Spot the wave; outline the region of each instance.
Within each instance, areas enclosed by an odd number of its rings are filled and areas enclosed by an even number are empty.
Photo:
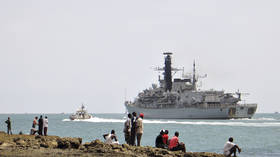
[[[238,122],[232,121],[185,121],[167,120],[168,121],[162,120],[145,120],[144,118],[143,123],[150,124],[169,124],[188,125],[202,125],[221,126],[231,126],[251,127],[280,127],[280,123],[278,122],[261,122],[257,123],[249,122],[236,121]],[[110,119],[94,117],[90,119],[80,120],[73,120],[75,122],[84,122],[103,123],[122,123],[126,120],[122,119]],[[69,119],[68,119],[64,119],[63,121],[73,121]]]
[[[225,122],[221,122],[213,121],[215,122],[207,121],[165,121],[149,120],[145,120],[142,122],[146,123],[150,123],[165,124],[173,124],[190,125],[204,125],[221,126],[235,126],[252,127],[280,127],[280,123],[276,123],[270,122],[262,123],[240,122],[231,122],[233,121]]]
[[[93,117],[94,118],[87,119],[83,119],[81,120],[77,119],[75,120],[65,119],[62,121],[69,121],[80,122],[78,121],[85,122],[91,122],[100,123],[107,122],[118,123],[122,123],[126,120],[120,119],[107,119],[103,118]]]
[[[229,119],[235,121],[240,121],[244,120],[248,121],[246,120],[251,121],[277,121],[278,119],[273,118],[259,117],[260,118],[255,118],[249,119],[249,118],[235,119]]]

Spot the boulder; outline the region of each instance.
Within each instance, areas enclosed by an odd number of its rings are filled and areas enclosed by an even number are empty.
[[[20,146],[26,146],[26,142],[24,140],[20,139],[21,140],[16,141],[16,144]]]
[[[5,142],[1,144],[0,147],[3,148],[14,147],[15,145],[16,144],[12,143]]]
[[[99,145],[104,146],[105,144],[103,142],[98,139],[93,141],[90,143],[90,146],[94,147],[98,145],[101,146]]]
[[[59,148],[64,149],[69,148],[73,148],[78,149],[80,147],[82,140],[79,138],[72,138],[67,137],[63,138],[58,138],[56,141],[58,146],[56,147]]]
[[[49,141],[47,142],[48,148],[57,148],[58,147],[58,143],[55,141]]]
[[[43,142],[41,144],[40,142],[40,147],[48,148],[49,146],[47,143]]]
[[[65,149],[70,148],[70,142],[65,139],[61,138],[60,138],[56,140],[58,141],[57,142],[58,146],[57,147],[61,149]]]

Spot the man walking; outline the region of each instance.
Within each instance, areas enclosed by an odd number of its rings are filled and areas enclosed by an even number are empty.
[[[43,125],[44,131],[44,136],[47,136],[48,124],[48,117],[46,115],[45,117]]]
[[[140,113],[138,120],[137,118],[136,128],[136,132],[137,142],[137,146],[140,146],[142,134],[143,134],[143,122],[144,114],[142,113]]]
[[[11,121],[9,116],[8,118],[5,122],[7,125],[7,134],[11,134],[12,136],[11,125]]]
[[[129,112],[128,117],[124,124],[124,128],[123,133],[124,131],[125,140],[127,144],[130,144],[131,128],[131,118],[132,116]]]
[[[38,122],[39,127],[38,130],[39,128],[38,133],[39,135],[43,135],[42,131],[43,133],[43,119],[42,115],[41,115]]]

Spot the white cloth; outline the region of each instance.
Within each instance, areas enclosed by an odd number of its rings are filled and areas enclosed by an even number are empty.
[[[109,135],[105,136],[105,144],[119,144],[119,142],[117,141],[113,141],[112,136],[112,134],[107,134]]]
[[[43,124],[44,129],[46,127],[48,127],[48,119],[44,119]]]
[[[227,141],[224,146],[224,155],[228,156],[230,153],[230,149],[234,147],[235,145],[233,142]]]

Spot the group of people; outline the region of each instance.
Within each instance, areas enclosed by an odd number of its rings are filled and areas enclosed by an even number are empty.
[[[30,133],[31,135],[35,135],[37,132],[39,135],[43,135],[47,136],[48,126],[48,118],[46,115],[44,119],[43,118],[42,114],[39,119],[38,121],[38,117],[35,117],[32,124],[32,129],[31,127]],[[7,125],[7,134],[12,134],[11,127],[11,120],[9,116],[8,118],[5,122]],[[36,129],[36,127],[38,124],[38,129]]]
[[[143,133],[143,122],[144,114],[142,113],[140,113],[138,117],[136,112],[131,113],[133,114],[129,113],[127,119],[124,124],[124,128],[123,130],[126,143],[130,145],[135,146],[136,144],[136,139],[137,141],[137,146],[140,146]],[[105,134],[103,135],[106,144],[119,144],[117,137],[114,130],[113,131],[112,129],[110,134]]]
[[[135,142],[137,138],[137,146],[140,146],[143,132],[143,122],[144,114],[140,113],[138,118],[136,112],[133,112],[131,115],[129,112],[127,119],[124,124],[124,128],[123,130],[125,138],[125,140],[127,144],[135,146]],[[169,131],[167,130],[160,130],[160,132],[155,141],[155,145],[157,148],[161,148],[168,149],[172,151],[176,151],[180,150],[184,152],[186,152],[186,148],[184,143],[183,142],[179,142],[179,132],[176,131],[173,137],[170,140],[168,135]],[[31,135],[37,134],[47,136],[48,126],[48,118],[46,115],[44,119],[43,118],[42,114],[39,119],[35,117],[32,124],[32,128],[30,132]],[[233,142],[233,138],[231,137],[230,137],[224,146],[224,150],[223,154],[227,157],[229,157],[232,155],[236,156],[236,152],[241,152],[241,148]],[[111,130],[111,134],[105,134],[103,135],[106,144],[119,144],[117,137],[115,133],[115,130]],[[12,134],[11,127],[11,120],[9,116],[8,118],[5,122],[7,125],[7,134]],[[38,130],[35,129],[38,124]]]
[[[45,116],[44,120],[42,114],[39,119],[39,121],[37,116],[36,116],[33,121],[32,126],[30,133],[31,135],[35,135],[37,132],[40,136],[41,135],[47,136],[48,126],[48,118],[49,117]],[[38,131],[36,128],[37,124],[38,126]]]
[[[126,143],[130,145],[135,145],[135,137],[137,140],[137,146],[140,146],[142,136],[143,132],[143,122],[144,114],[140,113],[138,118],[136,112],[131,113],[133,114],[128,113],[128,115],[127,119],[124,124],[124,128],[123,130]],[[171,150],[172,151],[176,151],[180,150],[184,152],[186,152],[186,148],[184,143],[183,142],[179,142],[179,133],[177,130],[174,135],[170,140],[168,135],[169,131],[161,129],[159,134],[156,138],[155,142],[155,146],[158,148],[162,148]],[[236,157],[236,153],[238,150],[239,154],[241,152],[241,148],[233,142],[233,138],[231,136],[224,146],[224,150],[223,154],[227,157],[231,157],[233,155]],[[105,143],[112,144],[119,144],[114,129],[113,131],[112,129],[111,134],[106,134],[102,136],[106,139]],[[115,139],[114,143],[113,139]]]
[[[137,138],[137,146],[140,146],[141,144],[141,140],[143,133],[143,122],[144,114],[142,113],[139,114],[139,117],[137,117],[137,113],[135,112],[131,113],[133,114],[128,113],[128,115],[127,119],[124,124],[124,128],[123,130],[126,143],[130,145],[136,145],[135,142]]]
[[[169,133],[168,130],[161,130],[159,135],[157,136],[155,141],[155,145],[157,148],[161,148],[168,149],[172,151],[176,151],[180,150],[184,152],[186,152],[185,144],[183,142],[179,142],[179,132],[176,131],[174,135],[171,139],[167,139],[169,138],[168,133]]]

